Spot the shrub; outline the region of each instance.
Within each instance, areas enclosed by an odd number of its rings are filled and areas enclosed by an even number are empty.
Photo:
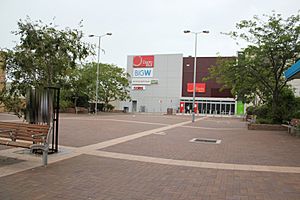
[[[265,118],[263,119],[269,118],[270,114],[271,111],[269,106],[265,104],[258,107],[255,107],[253,111],[253,113],[255,116],[256,114],[258,118]]]
[[[246,111],[247,115],[253,115],[254,113],[253,114],[255,107],[254,106],[250,106],[248,107],[247,107]]]
[[[256,121],[256,123],[261,124],[273,124],[273,119],[269,118],[258,118]]]
[[[107,104],[106,109],[105,110],[109,112],[113,110],[114,108],[114,106],[110,104]]]
[[[295,118],[300,119],[300,111],[296,111],[292,116],[292,118]]]

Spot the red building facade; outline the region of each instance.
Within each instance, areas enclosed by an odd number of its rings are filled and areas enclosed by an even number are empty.
[[[217,65],[217,61],[218,57],[197,57],[196,72],[196,91],[195,95],[196,105],[195,104],[196,109],[195,112],[206,114],[221,114],[234,115],[236,108],[236,104],[234,96],[231,93],[230,89],[226,89],[220,90],[222,87],[222,85],[211,79],[207,81],[203,81],[203,78],[209,76],[209,68]],[[194,57],[183,57],[182,89],[181,87],[182,92],[180,104],[180,112],[191,112],[193,96],[193,86],[194,64]],[[234,59],[234,57],[228,57],[228,59]],[[221,58],[224,59],[224,57]]]

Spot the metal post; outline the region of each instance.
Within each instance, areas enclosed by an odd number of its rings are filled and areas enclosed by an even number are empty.
[[[59,123],[58,125],[59,121],[59,109],[60,93],[60,88],[56,88],[57,95],[56,104],[56,116],[55,127],[56,125],[55,130],[55,151],[57,154],[58,150],[58,133]],[[53,132],[52,134],[54,134]]]
[[[192,113],[192,122],[196,121],[195,120],[195,100],[196,84],[196,73],[197,57],[197,35],[199,34],[195,33],[195,53],[194,64],[193,79],[193,98]]]
[[[97,115],[97,109],[98,97],[99,81],[100,65],[100,60],[101,44],[101,37],[108,36],[106,35],[110,36],[113,34],[111,33],[106,33],[106,34],[98,36],[96,35],[89,35],[89,37],[98,37],[99,41],[98,42],[98,54],[97,67],[96,82],[96,94],[95,111],[95,115]]]
[[[98,55],[97,66],[97,70],[96,77],[97,75],[96,84],[96,96],[95,111],[95,115],[97,115],[97,111],[98,97],[99,80],[100,60],[100,54],[101,46],[100,48],[101,42],[101,36],[99,36],[98,51]]]
[[[192,122],[196,121],[195,120],[195,101],[196,85],[196,73],[197,57],[197,35],[201,33],[209,33],[209,31],[205,30],[206,31],[196,32],[192,32],[189,30],[185,30],[184,33],[191,33],[195,34],[195,54],[194,63],[193,80],[193,96],[192,113]]]

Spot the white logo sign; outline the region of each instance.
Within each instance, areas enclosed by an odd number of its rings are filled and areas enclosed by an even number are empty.
[[[153,68],[134,68],[133,71],[133,77],[144,77],[148,78],[149,77],[153,77]]]

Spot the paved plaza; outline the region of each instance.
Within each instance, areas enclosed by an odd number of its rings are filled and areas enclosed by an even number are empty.
[[[0,145],[0,200],[29,199],[72,199],[135,200],[236,200],[300,200],[300,138],[293,137],[282,131],[267,131],[247,130],[247,123],[238,118],[203,116],[198,116],[193,124],[189,115],[129,114],[101,113],[97,116],[85,115],[62,114],[60,118],[59,137],[59,153],[49,155],[49,163],[48,167],[42,167],[41,156],[32,154],[21,148],[11,148]],[[220,144],[190,142],[195,138],[201,138],[222,140]],[[0,121],[21,121],[14,116],[7,114],[0,114]]]

